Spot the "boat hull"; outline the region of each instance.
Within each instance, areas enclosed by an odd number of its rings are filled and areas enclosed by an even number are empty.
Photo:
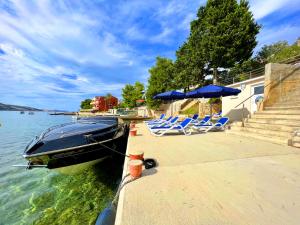
[[[37,167],[42,165],[49,169],[54,169],[76,165],[81,164],[87,162],[104,159],[108,157],[112,157],[118,159],[124,159],[124,155],[126,151],[126,146],[129,130],[128,126],[124,124],[115,129],[111,133],[107,132],[100,140],[92,138],[85,143],[76,146],[66,147],[65,148],[46,151],[39,152],[39,148],[32,152],[29,148],[24,154],[25,159],[29,161],[28,168],[32,168]],[[63,143],[64,140],[60,139],[58,143]],[[80,138],[74,135],[74,139],[78,139]],[[46,148],[48,146],[41,146]]]

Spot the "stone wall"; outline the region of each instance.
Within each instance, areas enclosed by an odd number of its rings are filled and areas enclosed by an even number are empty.
[[[300,88],[300,69],[299,65],[293,65],[273,63],[270,63],[265,66],[265,75],[264,102],[264,106],[271,106],[287,96],[292,92]]]
[[[160,109],[154,110],[150,110],[148,114],[153,117],[158,118],[163,112],[168,117],[172,115],[173,116],[178,115],[180,110],[181,110],[181,106],[185,100],[177,100],[177,101],[170,102],[172,101],[167,102],[167,101],[161,104],[159,108]]]
[[[215,113],[219,113],[221,111],[222,107],[222,103],[214,104],[210,105],[207,101],[206,103],[199,103],[199,117],[202,118],[206,115],[210,115],[210,113],[215,114]],[[212,109],[212,113],[211,111]]]

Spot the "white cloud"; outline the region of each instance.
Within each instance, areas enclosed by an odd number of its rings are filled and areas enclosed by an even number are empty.
[[[286,13],[286,11],[291,12],[291,10],[299,9],[299,7],[300,5],[298,0],[250,0],[250,8],[253,13],[255,19],[261,19],[270,14],[276,11],[283,11],[283,13]]]
[[[119,5],[120,12],[117,12],[117,16],[116,20],[120,22],[120,17],[122,22],[123,23],[116,23],[121,26],[121,29],[125,28],[126,37],[130,40],[136,40],[167,45],[173,44],[179,32],[183,35],[187,35],[190,28],[190,23],[192,19],[196,18],[196,14],[200,4],[202,4],[206,1],[200,0],[196,1],[192,0],[178,1],[180,0],[173,0],[171,1],[151,1],[151,5],[148,1],[130,1]],[[147,29],[148,22],[142,22],[144,13],[148,16],[149,12],[153,12],[145,20],[149,19],[156,22],[156,26]],[[125,17],[127,20],[123,21]]]
[[[61,66],[51,67],[37,62],[29,58],[25,55],[21,53],[21,50],[12,45],[4,44],[0,44],[1,49],[5,50],[5,54],[0,55],[0,83],[4,84],[6,85],[1,85],[0,92],[1,97],[10,96],[8,99],[14,98],[17,93],[25,97],[38,97],[42,95],[51,95],[55,96],[55,99],[64,98],[76,95],[87,95],[90,93],[101,93],[104,91],[111,92],[120,89],[124,84],[119,83],[113,84],[105,84],[99,77],[95,78],[86,76],[81,74],[74,76],[76,79],[69,78],[62,74],[76,74],[77,71]],[[57,80],[68,86],[63,87],[56,84]],[[73,86],[73,88],[68,88],[69,84]]]
[[[6,54],[22,58],[23,56],[24,58],[24,52],[20,49],[16,49],[18,48],[13,47],[13,45],[8,43],[0,43],[0,49],[2,49]]]
[[[189,31],[190,30],[190,26],[191,20],[192,22],[195,18],[196,20],[196,14],[192,13],[187,14],[186,16],[179,25],[178,27],[183,30],[185,30]]]
[[[168,27],[164,27],[161,33],[150,38],[150,41],[156,43],[161,43],[166,44],[170,43],[171,38],[170,36],[174,31],[173,29]]]
[[[118,82],[111,84],[106,83],[101,77],[94,77],[94,74],[86,73],[82,74],[77,70],[90,66],[100,67],[130,66],[134,65],[134,61],[131,48],[125,43],[120,42],[117,37],[108,31],[103,25],[104,21],[107,22],[107,17],[98,7],[97,12],[91,11],[82,13],[80,7],[70,8],[60,2],[61,8],[55,8],[53,2],[45,1],[27,2],[29,1],[13,1],[13,6],[16,14],[11,14],[0,8],[0,48],[6,53],[0,55],[0,81],[1,85],[0,90],[1,102],[5,101],[13,103],[18,103],[18,98],[30,98],[31,103],[38,99],[48,101],[45,96],[51,96],[55,103],[63,99],[67,102],[75,96],[86,96],[92,93],[115,92],[119,92],[124,83]],[[76,74],[76,79],[64,77],[62,74]],[[80,97],[74,100],[80,102]]]
[[[278,26],[269,28],[263,28],[259,34],[258,37],[259,42],[257,48],[258,49],[259,49],[264,45],[272,44],[273,43],[277,41],[281,41],[285,40],[289,42],[291,44],[295,42],[299,36],[300,32],[300,26],[286,25],[280,25],[282,26]]]
[[[33,6],[27,5],[28,1],[15,1],[14,5],[18,16],[14,16],[5,12],[0,12],[1,19],[0,22],[0,29],[6,31],[0,33],[0,39],[13,43],[20,48],[25,49],[33,54],[52,54],[61,56],[80,64],[86,64],[90,63],[102,66],[112,66],[116,63],[126,63],[130,60],[129,47],[118,42],[114,36],[107,31],[100,33],[94,32],[96,27],[98,30],[104,27],[101,19],[105,16],[100,16],[96,18],[92,18],[88,16],[90,14],[81,14],[73,10],[65,11],[63,14],[58,11],[47,1],[37,1],[38,4]]]
[[[130,27],[126,30],[126,36],[128,39],[135,40],[144,40],[148,37],[143,33],[144,32],[140,29],[135,25],[134,25]]]
[[[196,17],[197,9],[207,1],[201,0],[175,0],[165,1],[157,0],[147,1],[133,0],[114,3],[89,0],[85,1],[60,1],[38,0],[34,1],[12,0],[11,5],[13,10],[9,12],[0,6],[0,47],[6,54],[0,54],[0,83],[5,85],[0,85],[0,101],[6,99],[19,101],[15,96],[22,96],[32,98],[32,102],[41,101],[46,98],[50,98],[58,102],[68,101],[79,102],[82,95],[87,96],[91,94],[110,92],[119,95],[125,82],[146,81],[148,74],[148,68],[152,65],[157,55],[174,58],[175,52],[189,34],[190,22]],[[251,0],[250,5],[256,18],[261,19],[275,12],[282,18],[299,9],[299,0]],[[300,34],[297,21],[293,21],[286,26],[273,24],[264,27],[259,35],[259,46],[277,41],[287,39],[290,43]]]

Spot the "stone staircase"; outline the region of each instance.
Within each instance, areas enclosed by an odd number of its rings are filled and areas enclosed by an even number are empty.
[[[196,105],[197,104],[199,104],[198,100],[191,100],[187,103],[189,104],[182,105],[180,112],[181,113],[186,110]]]
[[[300,88],[296,88],[291,90],[276,103],[271,106],[266,106],[263,111],[257,112],[255,113],[249,118],[244,121],[244,126],[242,126],[242,122],[239,122],[232,124],[230,132],[249,137],[265,140],[276,143],[281,144],[286,144],[291,145],[296,147],[300,147]]]

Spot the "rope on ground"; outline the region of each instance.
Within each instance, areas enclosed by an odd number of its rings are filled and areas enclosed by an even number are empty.
[[[126,181],[124,180],[130,175],[129,173],[127,174],[123,177],[122,181],[121,181],[116,194],[112,202],[112,206],[116,209],[117,207],[117,203],[119,196],[120,193],[123,187],[127,184],[134,181],[135,180],[139,179],[137,178],[132,178]]]

